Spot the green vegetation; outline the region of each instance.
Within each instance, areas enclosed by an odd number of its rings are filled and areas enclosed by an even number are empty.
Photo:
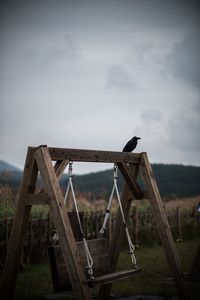
[[[119,295],[144,294],[154,294],[166,296],[176,295],[176,290],[173,284],[166,281],[167,278],[170,274],[164,255],[163,248],[159,245],[149,248],[146,247],[137,249],[136,253],[138,264],[144,270],[139,276],[116,282],[113,285],[112,293]],[[53,292],[51,280],[50,269],[47,262],[43,262],[38,265],[32,265],[26,268],[24,272],[19,275],[17,283],[16,294],[16,300],[40,300],[44,294],[49,294]],[[178,251],[180,255],[183,266],[184,272],[188,272],[190,268],[200,240],[191,240],[177,244]],[[118,269],[123,269],[130,268],[130,258],[127,253],[127,251],[123,251],[120,256],[120,260],[118,265]],[[189,283],[188,287],[193,300],[199,299],[200,287],[198,282],[194,283]],[[95,295],[96,291],[94,288],[93,292]]]
[[[191,166],[158,164],[152,164],[152,166],[157,182],[161,195],[165,197],[189,197],[193,196],[200,195],[200,167]],[[74,181],[75,185],[77,191],[81,193],[87,193],[91,200],[98,198],[103,198],[107,197],[110,193],[112,187],[112,183],[113,177],[112,170],[108,170],[84,175],[78,175],[74,177]],[[7,171],[1,168],[1,160],[0,163],[0,186],[8,185],[15,188],[19,186],[21,180],[22,172],[18,171],[14,166],[12,171],[10,164],[9,166],[9,170]],[[66,188],[67,175],[64,175],[61,179],[61,185]],[[119,187],[122,191],[123,181],[122,176],[120,176],[119,181]],[[3,164],[4,168],[6,166]]]

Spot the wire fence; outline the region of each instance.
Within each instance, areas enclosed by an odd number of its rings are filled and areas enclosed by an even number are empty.
[[[26,264],[32,261],[40,260],[48,255],[48,247],[51,243],[55,230],[51,214],[45,215],[45,216],[41,213],[39,217],[30,217],[26,234],[23,244],[22,263]],[[139,246],[146,245],[152,245],[160,242],[153,214],[150,208],[143,210],[133,207],[129,216],[128,225],[131,236],[134,244]],[[185,209],[178,207],[174,209],[167,209],[166,212],[174,240],[180,242],[186,239],[195,238],[200,235],[200,213],[197,212],[196,207],[189,209]],[[100,211],[98,212],[81,212],[80,215],[81,220],[87,239],[96,239],[103,222],[104,212]],[[3,265],[5,260],[10,234],[13,222],[13,218],[6,217],[0,219],[0,264]],[[76,214],[72,212],[68,214],[76,240],[80,240],[80,234]],[[110,242],[114,226],[116,222],[117,213],[111,213],[106,234]]]

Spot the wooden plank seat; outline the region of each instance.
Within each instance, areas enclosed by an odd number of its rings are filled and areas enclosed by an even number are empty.
[[[96,285],[105,284],[110,283],[116,280],[119,280],[128,278],[131,276],[132,276],[136,275],[142,271],[142,269],[140,268],[137,268],[133,269],[120,271],[98,276],[93,279],[87,279],[86,281],[90,287],[92,287]]]
[[[88,245],[93,261],[94,280],[90,279],[86,280],[89,286],[90,287],[101,284],[103,284],[129,277],[137,274],[141,272],[141,269],[139,268],[123,271],[115,272],[111,273],[111,268],[110,259],[108,253],[108,243],[106,237],[101,239],[88,240]],[[49,247],[49,255],[52,275],[54,290],[55,292],[59,292],[71,289],[71,285],[69,277],[60,245]],[[83,268],[85,269],[87,264],[85,254],[85,250],[82,242],[77,242],[77,246],[80,256],[80,261]]]

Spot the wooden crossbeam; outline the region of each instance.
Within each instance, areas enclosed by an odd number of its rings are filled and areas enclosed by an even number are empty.
[[[48,147],[50,155],[52,160],[69,160],[76,161],[91,162],[112,163],[124,162],[125,163],[131,163],[138,164],[140,161],[140,153],[128,153],[108,151],[96,150],[75,149],[63,148],[58,148]],[[31,148],[36,150],[37,148],[33,147]]]
[[[50,201],[48,194],[46,193],[41,193],[37,194],[26,194],[24,200],[25,205],[48,205],[49,203],[49,199]]]

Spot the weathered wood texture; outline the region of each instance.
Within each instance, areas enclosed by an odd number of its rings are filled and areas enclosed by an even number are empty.
[[[101,285],[109,283],[111,283],[116,280],[126,279],[130,277],[138,274],[142,272],[141,268],[137,268],[135,269],[125,270],[111,273],[99,276],[94,278],[94,280],[87,280],[87,283],[92,287],[96,285]]]
[[[45,192],[48,193],[50,200],[50,206],[52,213],[53,219],[59,238],[62,250],[64,254],[65,263],[67,267],[68,272],[72,285],[74,294],[77,300],[87,300],[91,299],[87,285],[83,283],[83,280],[86,279],[80,263],[80,257],[79,255],[70,223],[64,203],[63,198],[55,172],[52,164],[50,155],[47,147],[40,147],[35,153],[37,164],[43,180]]]
[[[171,232],[164,208],[156,182],[153,172],[146,153],[142,153],[142,159],[141,163],[143,175],[146,185],[148,188],[150,199],[149,199],[151,204],[157,226],[162,244],[164,248],[166,257],[174,279],[177,288],[178,294],[180,299],[189,299],[189,295],[186,286],[179,258],[177,252],[176,248]]]
[[[62,148],[58,148],[48,147],[49,151],[52,160],[68,160],[77,161],[90,162],[115,163],[121,162],[128,163],[134,163],[136,164],[140,162],[140,153],[130,153],[111,151],[94,150],[76,149]],[[35,150],[37,148],[31,147]]]
[[[69,162],[69,160],[67,159],[65,160],[58,160],[55,164],[54,168],[56,175],[58,179],[59,180],[63,174],[63,173],[65,170]]]
[[[140,188],[136,180],[137,180],[137,176],[136,178],[135,175],[132,170],[134,169],[134,165],[129,164],[128,166],[126,163],[119,163],[117,164],[119,168],[119,169],[123,176],[125,180],[125,181],[128,185],[131,192],[132,192],[135,199],[142,199],[143,195],[143,193]]]
[[[9,300],[13,298],[18,270],[23,246],[23,240],[26,230],[31,208],[31,205],[25,205],[24,200],[27,193],[34,193],[37,178],[38,170],[34,157],[34,151],[29,148],[27,154],[22,183],[20,190],[18,201],[18,205],[16,211],[11,233],[7,255],[5,265],[1,282],[1,295],[3,295],[5,300]]]
[[[60,245],[50,247],[49,251],[50,261],[54,286],[54,291],[57,292],[71,289],[71,285],[70,280],[65,263],[63,253]],[[88,240],[88,245],[91,255],[93,259],[93,269],[95,277],[99,275],[105,274],[110,272],[110,260],[108,254],[108,243],[107,239],[104,238],[100,239]],[[77,246],[80,257],[80,260],[83,270],[86,270],[87,263],[86,258],[83,242],[77,242]]]
[[[84,270],[85,259],[82,255],[82,244],[76,244],[59,185],[58,180],[67,164],[69,160],[91,162],[102,162],[117,163],[126,181],[125,188],[122,195],[122,205],[125,217],[127,221],[129,213],[132,199],[138,198],[142,198],[142,192],[136,181],[138,174],[139,167],[141,168],[142,174],[152,207],[155,219],[167,260],[172,272],[180,300],[190,299],[186,288],[180,263],[165,212],[151,167],[146,153],[141,154],[116,152],[54,148],[49,148],[41,146],[36,148],[29,146],[24,172],[23,180],[20,192],[18,207],[16,213],[10,240],[8,252],[1,285],[1,292],[5,300],[12,299],[13,295],[24,236],[32,204],[37,204],[41,201],[46,204],[48,202],[51,209],[54,223],[58,234],[63,256],[61,260],[61,269],[66,275],[66,267],[75,296],[77,300],[91,300]],[[121,274],[117,273],[104,276],[103,272],[115,272],[120,250],[120,246],[124,232],[123,221],[119,210],[109,249],[108,269],[100,270],[99,275],[104,277],[95,279],[98,283],[102,283],[99,292],[99,299],[106,299],[110,292],[112,285],[111,281],[128,275],[128,273]],[[45,193],[34,195],[35,188],[38,172],[38,168],[41,174]],[[97,253],[101,248],[94,242],[90,242],[96,246],[90,248],[93,256],[97,258],[97,266],[102,267],[103,263],[101,259],[102,256]],[[53,168],[52,159],[57,161]],[[58,259],[57,264],[60,263]]]
[[[25,205],[48,205],[49,203],[49,197],[47,193],[40,193],[38,194],[26,194],[25,197],[24,201]]]

